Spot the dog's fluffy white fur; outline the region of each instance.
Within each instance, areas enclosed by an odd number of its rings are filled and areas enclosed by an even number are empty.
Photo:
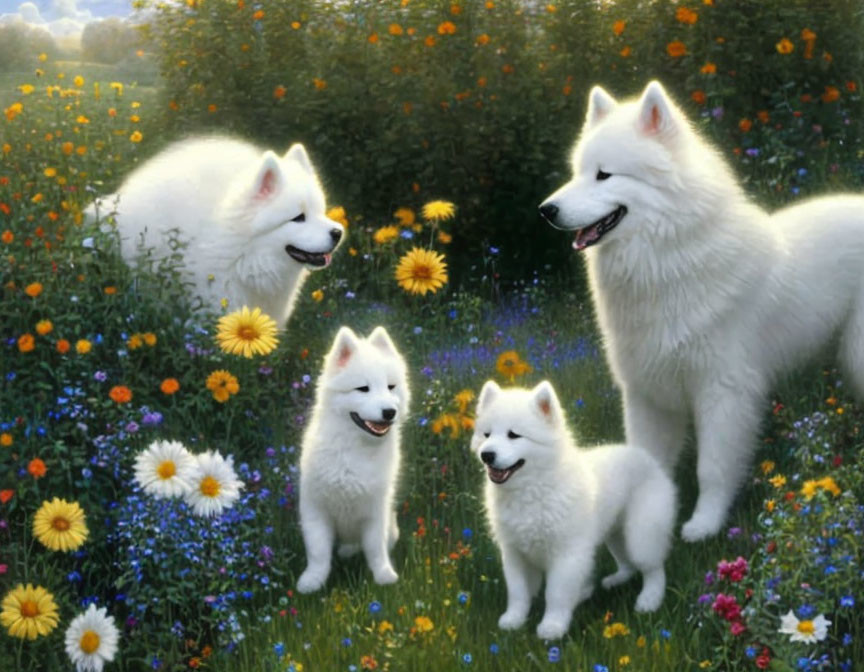
[[[638,99],[618,103],[598,86],[592,90],[585,124],[572,156],[573,179],[541,204],[541,212],[558,228],[576,231],[575,248],[586,249],[590,287],[612,372],[623,393],[627,439],[644,445],[670,469],[678,457],[691,417],[697,434],[699,496],[695,510],[681,531],[685,540],[697,540],[719,532],[750,462],[769,387],[781,371],[816,352],[836,335],[840,336],[840,364],[859,394],[864,392],[864,198],[845,194],[818,198],[768,214],[749,200],[720,154],[698,136],[658,82],[651,82]]]
[[[481,390],[471,448],[487,467],[485,501],[489,521],[501,551],[508,595],[506,612],[499,619],[499,628],[512,629],[523,626],[533,598],[546,575],[545,612],[536,632],[543,639],[561,638],[568,630],[575,605],[589,596],[596,548],[604,541],[618,564],[617,572],[603,579],[605,589],[627,581],[637,570],[642,573],[643,587],[636,601],[636,611],[654,611],[661,605],[665,590],[664,562],[668,554],[676,511],[676,495],[673,483],[653,457],[633,445],[611,445],[582,450],[575,444],[553,387],[545,380],[532,390],[517,388],[503,389],[489,380]]]
[[[383,326],[375,328],[367,339],[361,339],[349,328],[342,326],[326,359],[317,386],[316,401],[303,442],[300,464],[299,514],[307,556],[307,567],[297,582],[298,591],[305,593],[321,589],[329,574],[334,542],[339,542],[339,556],[348,556],[362,549],[377,584],[392,584],[398,579],[388,555],[398,537],[394,497],[400,462],[400,426],[408,411],[410,395],[405,363]]]
[[[343,233],[342,225],[325,217],[325,196],[303,145],[295,144],[281,157],[236,139],[216,136],[186,140],[170,146],[131,173],[115,194],[98,199],[85,211],[89,218],[115,222],[124,259],[131,264],[139,263],[143,254],[161,260],[176,253],[171,236],[186,247],[180,250],[187,279],[192,284],[194,293],[217,312],[226,298],[230,309],[257,306],[284,326],[298,291],[311,268],[324,268]]]

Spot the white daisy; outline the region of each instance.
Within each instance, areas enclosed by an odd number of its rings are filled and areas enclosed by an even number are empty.
[[[828,626],[832,624],[821,614],[811,620],[807,620],[799,621],[791,609],[786,615],[781,617],[781,626],[778,632],[790,635],[790,642],[801,641],[809,644],[825,639],[828,632]]]
[[[193,479],[196,465],[195,458],[181,443],[168,441],[155,441],[135,459],[135,479],[145,492],[156,497],[166,498],[185,495],[193,486]]]
[[[233,458],[229,456],[227,460],[218,453],[210,451],[196,456],[197,463],[193,478],[193,488],[185,494],[185,500],[192,508],[195,514],[202,516],[212,516],[221,513],[225,508],[229,508],[240,497],[240,489],[245,485],[237,477],[233,467]]]
[[[105,662],[113,660],[116,653],[119,633],[112,616],[108,616],[106,608],[96,608],[95,604],[91,603],[86,611],[73,619],[65,634],[65,643],[66,651],[71,660],[75,664],[77,672],[101,672]]]

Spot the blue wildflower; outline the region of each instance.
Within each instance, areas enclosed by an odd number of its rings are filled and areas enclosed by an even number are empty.
[[[376,601],[372,601],[368,607],[370,613],[374,614],[378,613],[382,610],[382,606],[380,602]]]
[[[548,649],[547,655],[549,663],[556,663],[560,661],[560,650],[558,646],[553,646]]]
[[[489,647],[489,651],[494,655],[499,653],[499,648],[497,644],[496,643],[492,643]]]
[[[853,607],[855,604],[854,596],[850,595],[841,596],[840,601],[840,607]]]
[[[283,642],[279,642],[274,644],[273,648],[274,652],[278,658],[282,658],[285,652],[285,646]]]
[[[467,653],[463,654],[462,659],[463,663],[467,664],[471,664],[473,660],[473,659],[470,653]]]
[[[605,666],[601,664],[595,664],[593,668],[593,672],[609,672],[608,667]]]
[[[467,602],[469,598],[468,594],[464,592],[460,592],[457,597],[458,600],[460,604],[465,605]]]
[[[806,604],[802,604],[797,610],[799,618],[808,619],[815,614],[815,609],[812,605]]]
[[[349,647],[353,644],[351,639],[346,637],[347,638],[342,639],[341,643],[343,647]]]

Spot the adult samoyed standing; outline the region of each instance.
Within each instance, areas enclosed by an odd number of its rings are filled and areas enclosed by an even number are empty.
[[[175,253],[171,243],[172,231],[183,244],[184,270],[195,294],[217,311],[226,298],[229,307],[258,306],[283,327],[308,271],[326,267],[344,232],[340,224],[326,217],[325,197],[309,157],[301,144],[294,144],[283,157],[235,139],[219,136],[192,139],[172,145],[132,172],[115,194],[102,198],[88,208],[88,216],[106,219],[110,215],[117,226],[123,258],[134,266],[144,254],[159,260]]]
[[[864,394],[864,198],[845,194],[819,198],[768,214],[749,200],[719,153],[698,136],[658,82],[650,82],[639,99],[618,103],[599,86],[591,90],[586,122],[572,156],[573,178],[539,206],[542,214],[554,227],[575,232],[574,249],[585,250],[591,291],[612,372],[623,393],[627,439],[647,447],[671,469],[678,457],[691,417],[697,434],[699,496],[695,510],[681,532],[691,542],[718,533],[748,468],[768,390],[778,373],[816,352],[836,335],[840,337],[840,363],[857,391]]]

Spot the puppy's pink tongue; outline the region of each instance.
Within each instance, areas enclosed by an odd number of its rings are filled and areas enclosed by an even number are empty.
[[[325,252],[324,257],[324,262],[325,260],[324,266],[325,268],[330,265],[332,257],[332,255]]]
[[[580,251],[586,248],[590,244],[596,241],[599,237],[598,231],[596,226],[590,226],[576,231],[575,238],[572,246],[575,250]]]

